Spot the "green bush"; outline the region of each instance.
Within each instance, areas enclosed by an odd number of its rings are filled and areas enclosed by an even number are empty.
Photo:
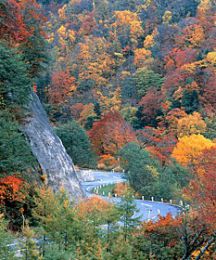
[[[60,138],[62,140],[64,147],[65,145],[66,150],[73,160],[74,163],[81,167],[94,168],[96,167],[96,156],[92,149],[92,147],[89,139],[88,136],[85,131],[79,124],[74,121],[71,121],[66,124],[61,125],[55,129],[57,134]]]

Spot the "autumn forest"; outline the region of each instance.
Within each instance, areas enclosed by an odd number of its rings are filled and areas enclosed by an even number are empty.
[[[216,0],[30,0],[0,0],[0,259],[53,260],[207,260],[216,259],[216,43]],[[81,171],[106,174],[110,180],[107,185],[85,190],[84,181],[79,175]],[[146,204],[146,220],[140,218],[142,203]],[[32,110],[37,110],[36,125],[31,124]],[[162,209],[168,206],[176,210],[177,214]],[[154,207],[157,213],[153,216],[147,207]],[[122,182],[114,181],[115,173],[122,178]],[[36,140],[39,129],[43,134]],[[69,184],[76,188],[70,192]],[[57,147],[54,140],[61,140]],[[80,189],[79,196],[75,189]]]

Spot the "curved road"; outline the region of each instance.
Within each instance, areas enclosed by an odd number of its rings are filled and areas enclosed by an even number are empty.
[[[158,216],[158,215],[165,216],[169,213],[174,217],[176,217],[180,212],[180,208],[166,203],[141,200],[136,199],[135,201],[137,208],[138,212],[134,215],[136,216],[140,216],[140,220],[142,221],[153,220],[157,220]],[[85,191],[87,196],[91,196],[93,195],[91,191],[95,188],[101,185],[105,185],[118,183],[126,181],[125,180],[124,175],[121,173],[106,172],[98,171],[86,170],[81,171],[88,176],[87,179],[93,178],[92,179],[91,181],[83,181],[82,184],[83,188]],[[120,198],[110,198],[108,199],[115,203],[118,203],[120,200]],[[103,197],[107,199],[109,197]]]

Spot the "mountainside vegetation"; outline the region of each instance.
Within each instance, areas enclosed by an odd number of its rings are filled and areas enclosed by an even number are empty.
[[[8,244],[21,240],[21,259],[106,259],[165,259],[216,259],[216,237],[215,207],[216,201],[216,101],[216,0],[39,0],[0,0],[0,221],[0,259],[18,259],[16,248]],[[41,169],[22,130],[22,126],[29,114],[28,105],[32,91],[36,92],[47,111],[50,122],[76,166],[83,168],[124,171],[128,184],[117,184],[112,191],[121,197],[121,204],[114,205],[98,196],[94,196],[79,202],[70,201],[64,189],[54,192],[47,185],[47,176]],[[136,212],[134,196],[179,201],[188,207],[182,207],[182,214],[175,218],[170,215],[146,222],[140,223],[139,217],[133,217]]]

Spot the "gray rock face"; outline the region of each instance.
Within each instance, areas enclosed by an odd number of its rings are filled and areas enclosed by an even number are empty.
[[[29,105],[30,116],[27,118],[23,128],[24,132],[28,139],[33,153],[37,159],[41,167],[43,172],[48,176],[48,183],[56,192],[62,185],[68,193],[72,199],[77,199],[84,196],[84,194],[79,181],[76,174],[72,160],[66,151],[61,141],[55,133],[49,123],[47,115],[38,97],[35,93],[32,93],[31,98]]]
[[[77,175],[80,181],[83,182],[91,182],[95,181],[95,178],[93,174],[92,175],[92,170],[78,170],[77,173]]]

